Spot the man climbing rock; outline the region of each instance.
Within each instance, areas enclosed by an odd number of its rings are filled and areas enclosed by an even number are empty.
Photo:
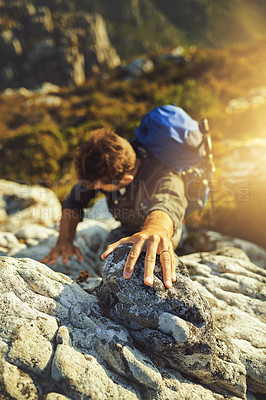
[[[121,221],[121,228],[112,232],[109,239],[110,244],[102,255],[103,260],[121,244],[132,243],[132,247],[129,253],[124,270],[124,276],[127,280],[132,276],[136,262],[142,251],[146,251],[145,262],[144,281],[146,285],[152,285],[156,254],[160,256],[164,283],[167,288],[171,288],[175,279],[175,255],[174,251],[177,247],[181,236],[182,224],[188,203],[186,198],[181,164],[189,168],[191,161],[188,151],[189,146],[195,147],[191,153],[195,164],[196,151],[202,141],[202,135],[198,128],[198,124],[193,120],[180,108],[173,106],[164,106],[153,110],[149,113],[156,112],[152,116],[156,123],[152,130],[154,135],[158,126],[158,119],[164,118],[163,125],[159,127],[159,132],[163,131],[166,116],[172,130],[167,126],[167,132],[172,132],[174,128],[178,134],[182,133],[183,148],[178,141],[180,156],[176,150],[177,139],[164,137],[162,142],[157,140],[155,151],[149,151],[149,142],[144,146],[138,138],[142,133],[146,134],[147,123],[144,118],[134,139],[127,141],[110,130],[102,129],[92,131],[88,140],[77,149],[75,157],[75,166],[78,178],[78,182],[63,203],[59,235],[56,245],[43,260],[44,263],[54,264],[60,255],[66,264],[70,255],[74,254],[82,261],[81,250],[73,244],[76,228],[83,217],[83,211],[95,197],[100,190],[107,198],[108,206],[115,219]],[[171,151],[178,162],[171,167],[172,163],[171,159],[167,159],[167,145],[169,155]],[[163,151],[166,162],[162,162],[161,155],[156,153]]]

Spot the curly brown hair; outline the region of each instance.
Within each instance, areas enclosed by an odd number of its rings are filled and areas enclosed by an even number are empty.
[[[79,181],[87,181],[93,183],[99,180],[106,184],[115,181],[120,181],[124,176],[124,175],[133,171],[136,163],[136,154],[129,142],[112,131],[104,128],[90,131],[89,139],[76,149],[74,162]]]

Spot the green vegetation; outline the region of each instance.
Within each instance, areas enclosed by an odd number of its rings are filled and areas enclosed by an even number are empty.
[[[28,128],[23,128],[15,135],[4,139],[0,148],[1,168],[1,175],[11,180],[15,180],[40,181],[49,184],[53,179],[58,178],[62,172],[62,161],[67,149],[67,143],[61,133],[56,126],[38,126]]]

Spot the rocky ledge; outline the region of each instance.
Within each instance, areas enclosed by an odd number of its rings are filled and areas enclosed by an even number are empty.
[[[0,10],[1,14],[0,25],[1,34],[0,41],[1,58],[0,63],[0,88],[4,89],[8,87],[15,88],[22,86],[31,88],[46,81],[61,85],[82,85],[91,74],[107,67],[111,68],[120,64],[120,59],[109,39],[104,19],[98,14],[90,14],[86,12],[69,12],[67,8],[56,11],[53,7],[49,8],[49,4],[38,5],[36,1],[24,0],[0,0]]]
[[[169,291],[164,288],[160,268],[157,262],[153,287],[143,285],[143,254],[139,260],[133,277],[126,281],[121,275],[129,247],[122,246],[109,256],[104,266],[102,282],[89,294],[70,278],[32,259],[0,258],[1,325],[0,334],[0,391],[5,399],[119,399],[172,400],[199,399],[214,400],[261,399],[266,392],[266,371],[265,270],[252,263],[241,249],[227,248],[212,252],[189,255],[177,261],[177,281]]]
[[[266,251],[251,243],[209,231],[188,236],[182,247],[190,254],[177,259],[177,281],[171,290],[166,290],[163,285],[160,267],[157,262],[153,288],[143,285],[143,254],[139,260],[132,279],[125,281],[121,274],[129,247],[119,247],[103,264],[102,280],[98,273],[102,268],[99,256],[105,247],[108,232],[118,226],[117,222],[111,218],[102,199],[96,203],[79,226],[75,243],[83,252],[84,260],[80,263],[72,255],[65,266],[60,258],[52,269],[39,262],[56,242],[60,209],[60,204],[52,192],[47,189],[0,180],[0,275],[0,400],[19,399],[61,400],[66,399],[104,399],[187,400],[264,399],[266,391],[266,309],[265,305]],[[78,284],[74,281],[83,268],[92,275],[87,281]]]

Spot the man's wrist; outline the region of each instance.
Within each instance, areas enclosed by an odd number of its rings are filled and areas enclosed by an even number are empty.
[[[58,245],[59,244],[73,244],[73,239],[64,237],[58,237],[56,244]]]
[[[166,228],[162,227],[162,225],[158,223],[149,223],[148,225],[144,225],[142,229],[141,230],[142,232],[149,231],[153,233],[153,234],[157,234],[159,235],[169,237],[167,238],[171,239],[172,235]]]
[[[174,231],[174,224],[172,219],[165,211],[159,210],[154,210],[149,213],[146,218],[142,229],[143,231],[148,229],[152,231],[153,233],[160,234],[169,238],[170,239],[172,238]]]

